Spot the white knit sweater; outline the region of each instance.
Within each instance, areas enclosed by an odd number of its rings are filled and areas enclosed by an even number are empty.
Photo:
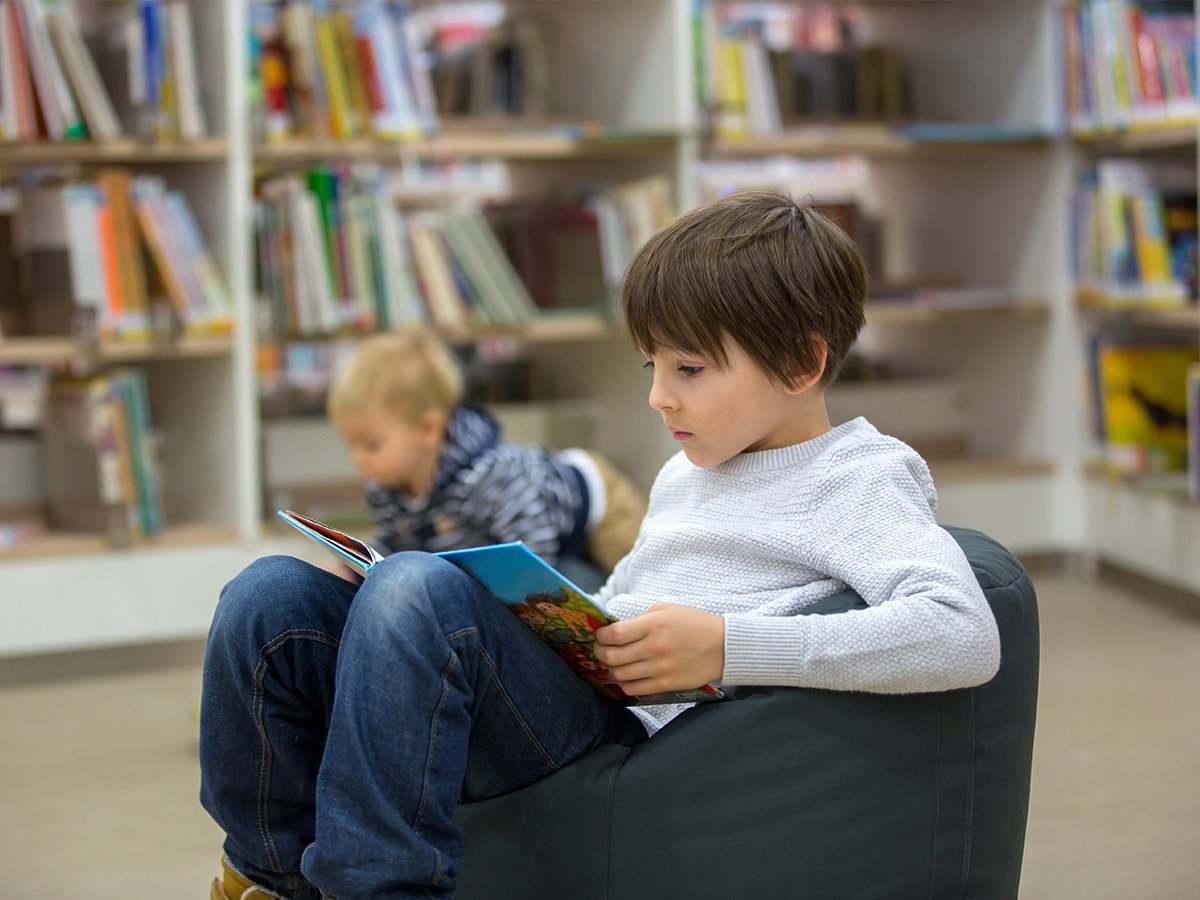
[[[648,511],[633,551],[620,562],[598,596],[618,618],[636,617],[655,602],[679,603],[725,617],[725,685],[784,685],[885,693],[939,691],[981,684],[993,676],[999,665],[999,639],[994,619],[969,564],[956,542],[934,521],[938,500],[927,465],[914,450],[858,418],[807,442],[778,449],[742,454],[709,469],[698,468],[680,452],[663,466],[652,489]],[[836,615],[797,615],[806,607],[849,586],[862,596],[869,608]],[[635,708],[652,733],[684,709],[686,705]]]

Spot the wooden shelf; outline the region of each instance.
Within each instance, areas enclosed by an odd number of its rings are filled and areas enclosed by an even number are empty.
[[[1194,149],[1197,142],[1197,133],[1200,123],[1193,122],[1142,126],[1120,133],[1110,132],[1076,133],[1071,136],[1077,144],[1099,154],[1115,154]]]
[[[1000,317],[1036,320],[1049,319],[1050,307],[1048,301],[1032,300],[1006,304],[971,306],[941,306],[919,303],[908,304],[903,302],[883,301],[873,302],[868,300],[866,307],[867,324],[951,322]]]
[[[1172,304],[1157,305],[1152,301],[1134,303],[1107,298],[1094,292],[1081,291],[1076,293],[1076,303],[1079,309],[1087,314],[1101,316],[1118,324],[1147,328],[1200,331],[1200,307],[1194,304],[1184,307]]]
[[[447,342],[465,344],[493,337],[503,337],[533,344],[546,344],[596,340],[611,335],[616,327],[611,319],[601,313],[585,313],[553,314],[532,319],[523,325],[503,328],[477,328],[466,332],[433,328]],[[356,340],[374,332],[365,332],[361,334],[338,334],[288,337],[271,343],[317,343],[341,340]],[[406,330],[415,331],[421,330],[423,326],[413,326]]]
[[[706,155],[719,158],[756,157],[781,155],[814,157],[823,156],[860,155],[875,158],[936,158],[999,150],[1035,150],[1049,146],[1050,136],[1002,138],[973,140],[918,140],[890,127],[876,124],[848,125],[813,126],[791,129],[776,135],[750,137],[732,140],[714,140],[707,145]]]
[[[66,557],[102,553],[120,553],[138,550],[202,546],[232,542],[238,539],[237,529],[230,526],[192,524],[169,527],[156,537],[139,540],[128,547],[115,547],[104,534],[92,532],[50,532],[9,549],[0,550],[0,561],[53,557]]]
[[[506,130],[450,131],[416,141],[340,140],[306,139],[256,145],[253,152],[255,165],[275,166],[331,160],[397,163],[407,158],[425,159],[450,157],[497,158],[518,161],[588,160],[673,152],[679,136],[668,133],[623,133],[611,132],[595,134],[566,128],[535,131]]]
[[[928,461],[936,483],[972,481],[1034,476],[1049,476],[1054,474],[1055,466],[1052,462],[996,459],[934,459]]]
[[[190,163],[223,161],[228,155],[228,142],[221,137],[194,142],[141,142],[133,140],[122,140],[108,143],[82,142],[43,142],[0,144],[0,169],[8,167],[53,164],[72,164],[103,165],[119,163]]]
[[[189,338],[170,344],[135,342],[101,344],[95,347],[68,337],[0,337],[0,364],[21,365],[49,365],[62,364],[82,359],[94,359],[101,362],[135,362],[168,359],[198,358],[230,356],[233,351],[233,342],[231,337]]]
[[[1188,489],[1186,473],[1136,473],[1112,471],[1099,463],[1089,463],[1084,466],[1084,473],[1089,482],[1104,486],[1125,488],[1141,495],[1165,498],[1189,506],[1200,506],[1200,502],[1191,498]]]

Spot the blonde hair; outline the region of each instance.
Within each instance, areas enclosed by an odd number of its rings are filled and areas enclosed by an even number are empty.
[[[464,391],[463,378],[456,360],[445,344],[429,333],[406,333],[390,332],[373,335],[362,341],[334,378],[327,395],[327,412],[330,418],[361,411],[374,400],[378,400],[390,411],[414,420],[431,408],[448,414],[462,401]]]

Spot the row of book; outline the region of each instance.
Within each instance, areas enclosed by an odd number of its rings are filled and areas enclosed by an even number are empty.
[[[24,313],[14,331],[26,334],[83,334],[106,340],[139,341],[161,336],[161,332],[179,330],[190,336],[228,333],[232,323],[232,302],[185,195],[168,188],[163,178],[115,168],[101,170],[94,178],[61,184],[42,185],[20,192],[13,237],[17,267],[17,296]],[[165,330],[156,309],[174,311]]]
[[[1197,302],[1197,249],[1198,231],[1196,178],[1194,165],[1120,158],[1100,160],[1093,169],[1084,172],[1073,201],[1073,258],[1075,281],[1082,291],[1100,296],[1110,303],[1175,307]]]
[[[1193,2],[1125,0],[1078,0],[1063,5],[1063,42],[1064,94],[1067,122],[1077,132],[1107,131],[1182,122],[1196,122],[1200,89],[1197,76],[1195,14]]]
[[[906,70],[898,53],[891,47],[863,44],[859,38],[862,8],[856,3],[822,3],[787,5],[772,3],[699,3],[694,6],[699,101],[717,138],[730,139],[777,134],[790,122],[865,120],[895,120],[908,116],[911,108]]]
[[[47,387],[42,434],[49,522],[54,529],[106,532],[114,544],[123,545],[160,533],[164,524],[160,471],[144,373],[136,369],[118,369],[106,374],[83,377],[57,377]]]
[[[606,310],[634,253],[648,237],[673,218],[668,182],[659,177],[598,189],[568,200],[456,205],[447,209],[407,209],[394,201],[395,184],[376,166],[350,166],[289,174],[260,181],[256,206],[260,291],[270,312],[271,332],[278,337],[314,336],[431,325],[451,334],[465,335],[481,328],[514,328],[549,309],[581,307]]]
[[[446,116],[492,117],[501,116],[541,117],[547,113],[548,76],[545,31],[539,20],[529,15],[509,16],[502,4],[492,2],[446,4],[426,11],[431,18],[427,43],[431,79],[439,114]]]
[[[0,0],[0,141],[81,140],[111,141],[132,133],[161,140],[172,139],[197,140],[206,136],[208,129],[197,72],[192,5],[184,0],[141,0],[113,7],[70,0]],[[83,19],[88,16],[95,18],[98,30],[106,36],[97,47],[102,65],[86,39]],[[129,102],[114,106],[113,96],[123,97]],[[120,35],[121,41],[109,41],[107,35]]]
[[[307,137],[406,139],[429,132],[437,124],[434,94],[418,31],[408,3],[391,0],[358,0],[349,4],[305,1],[260,2],[250,6],[250,84],[256,135],[268,141]]]
[[[465,333],[475,326],[515,326],[538,312],[479,210],[470,208],[405,212],[390,199],[384,174],[375,166],[341,169],[323,168],[267,179],[260,184],[256,208],[258,228],[260,286],[271,310],[272,330],[277,336],[308,336],[431,324],[449,332]]]
[[[1086,361],[1089,398],[1090,454],[1097,467],[1110,474],[1137,477],[1182,491],[1185,484],[1198,497],[1197,488],[1200,427],[1200,351],[1193,342],[1188,343],[1099,335],[1092,339]]]

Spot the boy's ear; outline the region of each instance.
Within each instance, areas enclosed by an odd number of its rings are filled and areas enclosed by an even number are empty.
[[[816,367],[810,372],[798,372],[794,374],[789,383],[785,388],[786,393],[797,395],[803,393],[819,383],[825,371],[828,358],[828,346],[824,339],[816,335],[812,335],[810,339],[813,351],[817,361]]]
[[[448,415],[442,410],[431,407],[420,413],[417,420],[417,425],[423,436],[432,446],[440,443],[444,437],[448,421]]]

